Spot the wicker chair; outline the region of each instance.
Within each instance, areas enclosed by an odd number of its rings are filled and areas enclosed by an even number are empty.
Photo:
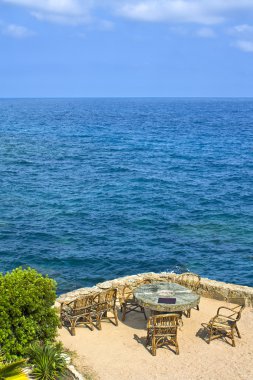
[[[101,325],[101,320],[106,319],[118,326],[118,320],[116,306],[117,293],[117,289],[110,289],[99,293],[93,298],[94,316],[96,320],[96,325],[99,330],[103,329],[102,328]],[[113,316],[108,316],[109,312],[113,314]]]
[[[87,325],[92,331],[94,328],[92,319],[93,311],[93,296],[89,295],[87,296],[83,296],[76,299],[67,303],[65,302],[61,303],[60,316],[62,324],[70,326],[71,335],[75,336],[75,326],[82,324]]]
[[[150,280],[142,280],[144,281],[137,282],[133,285],[126,285],[123,287],[122,294],[120,300],[122,315],[122,321],[125,321],[126,317],[126,313],[127,314],[134,311],[139,312],[144,314],[145,319],[148,319],[147,318],[144,307],[140,306],[135,299],[133,293],[134,289],[142,285],[149,284],[153,281]]]
[[[161,314],[159,315],[151,316],[148,321],[147,328],[147,346],[150,345],[151,349],[152,355],[155,356],[157,347],[172,344],[175,348],[175,352],[178,356],[179,352],[179,347],[177,339],[177,333],[179,322],[180,315],[176,314]]]
[[[235,347],[235,331],[240,339],[241,337],[239,330],[236,323],[240,320],[242,311],[245,307],[245,299],[229,299],[228,302],[233,303],[238,303],[233,307],[229,307],[223,306],[218,308],[217,313],[209,322],[205,327],[207,328],[209,336],[208,343],[210,344],[211,340],[223,337],[229,337],[232,341],[232,346]]]
[[[198,289],[200,284],[201,278],[200,276],[194,273],[187,272],[178,276],[176,282],[183,286],[187,287],[196,292],[197,292]],[[186,315],[189,319],[191,315],[191,309],[190,309],[186,311]],[[197,304],[196,309],[199,310],[199,305],[198,306]]]

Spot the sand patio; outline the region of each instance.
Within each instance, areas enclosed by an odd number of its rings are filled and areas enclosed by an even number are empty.
[[[93,378],[104,380],[127,380],[152,379],[163,380],[167,379],[176,380],[198,380],[202,379],[209,380],[236,380],[240,379],[245,380],[253,379],[253,369],[252,365],[253,355],[253,309],[248,307],[243,312],[242,317],[238,325],[242,338],[236,338],[236,347],[232,347],[229,343],[219,339],[207,344],[205,332],[201,324],[215,315],[218,307],[227,302],[201,297],[200,306],[200,311],[192,310],[191,318],[183,318],[183,325],[179,331],[178,337],[180,354],[176,356],[173,351],[167,348],[159,348],[154,358],[145,346],[146,334],[146,323],[143,314],[131,312],[123,323],[121,320],[121,314],[119,310],[119,326],[115,327],[112,323],[103,322],[101,332],[96,329],[92,332],[86,327],[77,327],[75,336],[71,336],[66,328],[59,329],[59,338],[66,348],[76,352],[77,356],[75,363],[80,370],[87,366],[92,368],[94,372]]]

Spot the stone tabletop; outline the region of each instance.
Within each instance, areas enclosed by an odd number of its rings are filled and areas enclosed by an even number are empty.
[[[157,311],[166,312],[179,312],[188,310],[195,307],[199,304],[200,299],[199,295],[184,287],[178,284],[174,283],[160,283],[154,284],[143,285],[139,287],[134,290],[134,294],[135,298],[140,305],[149,309]],[[158,298],[176,298],[176,304],[158,303]]]

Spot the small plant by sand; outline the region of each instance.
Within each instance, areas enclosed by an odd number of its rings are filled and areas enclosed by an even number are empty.
[[[59,378],[66,373],[67,365],[65,356],[63,354],[63,350],[61,344],[46,344],[44,345],[36,344],[31,347],[29,352],[30,362],[33,366],[32,375],[38,380],[55,380]]]

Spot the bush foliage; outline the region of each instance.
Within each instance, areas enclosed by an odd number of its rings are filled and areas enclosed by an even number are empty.
[[[30,268],[26,269],[18,268],[4,275],[0,274],[0,348],[8,360],[21,356],[25,356],[31,343],[52,341],[55,337],[58,323],[58,318],[55,310],[53,307],[56,297],[56,285],[55,281],[38,273],[36,270]]]

